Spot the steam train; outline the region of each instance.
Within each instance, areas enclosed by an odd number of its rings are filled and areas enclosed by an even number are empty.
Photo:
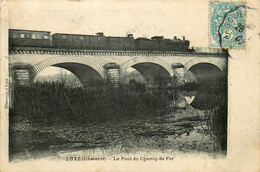
[[[129,50],[152,51],[190,51],[189,46],[190,42],[183,37],[183,39],[177,39],[176,35],[173,39],[166,39],[162,36],[155,36],[150,39],[146,38],[140,38],[134,39],[133,35],[129,34],[125,37],[119,37],[105,36],[100,32],[95,35],[68,34],[60,33],[55,33],[51,35],[51,32],[43,31],[23,30],[13,29],[9,29],[9,47],[41,47],[73,49],[103,50]]]

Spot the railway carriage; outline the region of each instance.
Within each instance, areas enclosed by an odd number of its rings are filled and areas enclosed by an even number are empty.
[[[132,34],[130,34],[126,37],[106,37],[106,49],[109,50],[133,50],[135,49],[135,45],[134,43],[135,41]]]
[[[12,47],[18,47],[16,46],[23,47],[51,47],[51,37],[50,32],[46,31],[41,31],[25,30],[13,29],[9,29],[9,46]]]
[[[90,35],[86,35],[72,34],[68,34],[56,33],[52,35],[53,39],[53,47],[58,48],[69,48],[74,49],[72,48],[81,49],[105,49],[106,47],[106,38],[102,35],[104,34]]]

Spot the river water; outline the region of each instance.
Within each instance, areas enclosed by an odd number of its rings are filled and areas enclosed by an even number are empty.
[[[122,122],[110,123],[112,122],[79,125],[73,124],[67,124],[45,127],[31,128],[29,124],[24,125],[18,124],[10,129],[10,144],[9,148],[10,154],[10,161],[16,161],[41,158],[64,159],[69,156],[82,154],[94,157],[110,157],[114,155],[127,154],[131,154],[141,152],[165,152],[172,153],[176,152],[187,153],[205,153],[211,155],[221,154],[221,149],[216,142],[216,140],[208,128],[206,119],[201,115],[189,109],[176,111],[168,115],[153,117],[149,117],[141,119],[133,119]]]

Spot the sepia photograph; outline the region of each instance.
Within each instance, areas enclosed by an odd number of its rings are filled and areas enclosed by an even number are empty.
[[[6,113],[5,128],[1,128],[2,136],[7,136],[4,150],[8,163],[16,165],[33,162],[56,162],[68,164],[76,161],[78,165],[98,163],[96,170],[111,171],[116,167],[104,168],[101,164],[117,163],[144,164],[178,164],[178,171],[182,165],[178,162],[186,157],[187,162],[194,159],[226,161],[233,156],[234,138],[234,131],[239,131],[230,127],[238,122],[231,123],[235,115],[232,104],[236,98],[233,86],[238,86],[232,76],[243,73],[234,70],[239,70],[234,64],[248,55],[252,40],[259,41],[259,22],[247,16],[259,16],[259,10],[251,8],[246,1],[208,1],[200,0],[190,1],[186,0],[162,1],[88,1],[84,2],[79,0],[69,1],[6,1],[6,14],[7,22],[1,26],[1,35],[6,41],[6,50],[1,53],[1,65],[5,64],[5,72],[0,74],[7,78],[1,79],[1,87],[6,88],[3,104]],[[142,170],[160,171],[159,167],[154,168],[150,167]],[[204,164],[204,171],[211,171],[210,167]],[[174,170],[165,166],[163,171]],[[119,171],[129,171],[122,166]],[[259,79],[259,67],[256,73]],[[243,80],[247,78],[242,74]]]

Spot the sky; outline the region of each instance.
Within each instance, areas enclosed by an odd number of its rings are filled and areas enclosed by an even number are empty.
[[[140,37],[164,36],[165,38],[169,38],[185,36],[190,42],[190,47],[208,47],[208,0],[169,0],[171,1],[163,0],[138,0],[140,1],[134,0],[129,1],[125,0],[115,0],[87,1],[75,0],[71,1],[59,0],[53,1],[49,0],[47,1],[32,0],[28,1],[12,1],[8,3],[9,7],[9,28],[16,29],[41,30],[55,33],[94,34],[98,32],[104,32],[104,36],[125,36],[129,33],[133,34],[135,38]]]
[[[208,0],[194,0],[190,1],[186,0],[173,0],[169,1],[163,0],[157,1],[153,0],[147,1],[142,0],[136,1],[135,0],[129,1],[124,0],[88,1],[42,1],[32,0],[30,1],[19,1],[10,5],[9,20],[9,28],[18,29],[44,30],[53,32],[66,33],[94,34],[98,32],[104,32],[105,35],[110,36],[126,36],[126,34],[130,33],[134,34],[134,37],[151,37],[157,35],[161,35],[167,38],[186,36],[186,39],[191,40],[191,46],[202,46],[207,47],[208,43]]]

